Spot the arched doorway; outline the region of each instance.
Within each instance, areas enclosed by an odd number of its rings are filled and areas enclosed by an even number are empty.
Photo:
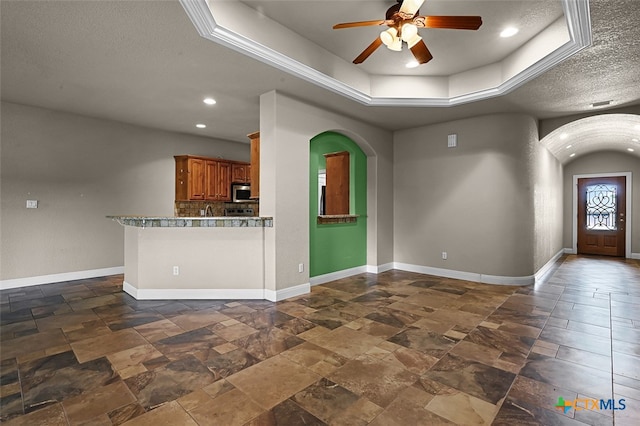
[[[323,132],[310,140],[309,211],[310,252],[309,269],[309,277],[314,277],[366,265],[367,259],[367,157],[359,146],[351,139],[336,132]],[[349,214],[357,217],[352,220],[338,221],[330,223],[319,223],[318,217],[321,212],[321,185],[319,181],[326,166],[326,154],[347,151],[349,155]]]

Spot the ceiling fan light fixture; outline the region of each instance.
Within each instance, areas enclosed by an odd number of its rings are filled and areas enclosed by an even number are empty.
[[[387,46],[388,48],[389,49],[395,51],[401,51],[402,49],[402,41],[399,39],[401,38],[396,38],[393,43]]]
[[[397,30],[394,28],[390,28],[386,30],[385,30],[380,33],[380,38],[383,43],[387,46],[388,46],[393,43],[394,39],[397,38]]]
[[[411,68],[415,68],[419,66],[421,64],[418,61],[414,60],[407,62],[405,66],[405,67],[411,69]]]
[[[412,40],[417,36],[418,32],[417,26],[412,24],[404,24],[402,27],[401,36],[402,40],[408,43]]]

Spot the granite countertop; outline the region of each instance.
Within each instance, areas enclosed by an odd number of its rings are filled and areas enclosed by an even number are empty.
[[[144,228],[150,227],[161,228],[210,227],[273,227],[273,217],[234,216],[214,217],[173,217],[151,216],[122,216],[112,215],[106,217],[115,221],[124,226],[132,226]]]

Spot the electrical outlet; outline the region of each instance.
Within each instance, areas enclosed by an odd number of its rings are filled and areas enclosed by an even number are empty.
[[[304,264],[302,263],[301,262],[298,266],[298,272],[301,273],[304,271]]]
[[[443,251],[442,254],[442,258],[443,260],[447,260],[448,254],[447,256],[447,252]]]
[[[26,203],[26,208],[38,208],[38,200],[27,200]]]
[[[175,276],[179,275],[179,266],[173,266],[173,275]]]

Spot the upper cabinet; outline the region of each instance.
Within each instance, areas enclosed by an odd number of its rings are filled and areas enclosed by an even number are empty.
[[[350,159],[349,152],[345,151],[325,154],[326,162],[326,176],[325,211],[325,215],[348,215],[350,210],[349,204],[350,176]]]
[[[234,165],[241,165],[248,168],[248,163],[235,162],[224,160],[193,156],[183,155],[183,156],[174,156],[176,169],[175,178],[175,201],[182,201],[203,200],[208,201],[231,201],[231,194],[232,170]]]
[[[250,171],[251,191],[250,198],[255,199],[259,199],[260,193],[260,132],[255,132],[247,135],[250,139],[251,148],[250,153]]]
[[[231,164],[225,161],[209,160],[205,160],[205,169],[206,167],[205,179],[207,191],[205,191],[205,200],[218,201],[230,201],[231,199],[230,187],[231,181]]]
[[[233,183],[244,183],[251,184],[251,165],[246,163],[233,163],[231,166],[231,174]]]

